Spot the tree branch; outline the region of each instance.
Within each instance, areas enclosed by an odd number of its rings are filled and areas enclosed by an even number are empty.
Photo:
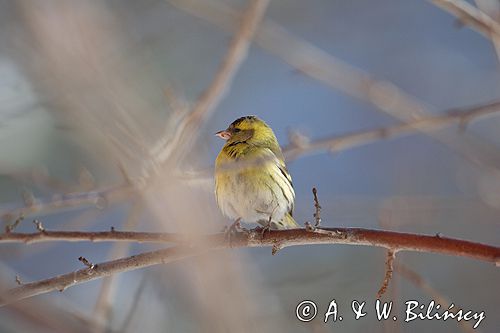
[[[112,230],[112,231],[89,232],[75,231],[52,231],[44,230],[43,232],[27,233],[22,233],[12,232],[0,234],[0,243],[25,243],[30,244],[35,243],[55,241],[76,242],[86,241],[95,242],[125,242],[148,243],[180,243],[187,242],[189,238],[180,234],[170,233],[129,232]]]
[[[427,132],[440,129],[453,124],[458,124],[462,127],[479,118],[492,115],[500,111],[500,101],[495,101],[490,103],[462,110],[452,110],[446,111],[444,115],[421,118],[412,122],[404,123],[392,126],[347,134],[335,137],[330,137],[300,144],[292,144],[283,148],[283,151],[287,160],[292,160],[303,155],[323,150],[328,150],[334,152],[342,151],[348,149],[366,144],[401,136],[413,134],[416,132]]]
[[[40,281],[26,284],[9,290],[0,297],[0,305],[4,305],[15,301],[56,290],[63,290],[71,286],[117,273],[174,261],[204,253],[210,250],[229,248],[264,247],[282,248],[297,245],[326,244],[343,244],[373,246],[389,249],[395,253],[403,251],[430,252],[465,257],[494,263],[500,266],[500,247],[443,237],[438,235],[433,236],[356,228],[320,228],[312,232],[302,229],[280,230],[267,232],[263,235],[260,231],[251,231],[239,233],[231,237],[231,243],[226,239],[225,234],[215,234],[198,238],[193,243],[197,247],[182,245],[145,253],[125,258],[97,264],[92,268],[88,268]],[[89,240],[153,241],[163,242],[167,239],[173,239],[172,234],[136,233],[111,232],[91,233]],[[16,233],[4,234],[4,237],[12,237]],[[39,234],[50,233],[46,231]],[[180,238],[188,239],[184,236]]]
[[[498,27],[500,17],[498,15],[500,12],[500,2],[497,0],[489,1],[491,0],[475,0],[476,5],[480,11],[491,17],[492,20],[496,22]],[[494,47],[497,57],[500,62],[500,34],[492,34],[491,37],[492,43]]]
[[[7,222],[14,221],[20,217],[27,217],[35,214],[41,216],[56,212],[86,207],[94,207],[100,209],[106,207],[109,203],[118,201],[128,197],[134,192],[135,188],[127,184],[114,186],[107,187],[92,191],[84,192],[79,192],[55,196],[49,200],[42,201],[38,201],[32,205],[26,205],[23,207],[12,209],[4,212],[0,212],[0,219]]]
[[[479,9],[462,0],[428,0],[435,5],[455,16],[460,20],[460,22],[469,26],[473,29],[484,35],[484,36],[493,40],[500,37],[500,24]]]

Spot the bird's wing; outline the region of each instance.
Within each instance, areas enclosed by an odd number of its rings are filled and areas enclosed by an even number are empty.
[[[275,155],[273,150],[272,152],[276,157],[276,163],[279,170],[288,183],[291,188],[291,191],[293,195],[294,193],[294,188],[291,176],[287,169],[284,161],[283,158]],[[292,216],[294,207],[294,199],[290,204],[290,209],[289,213],[291,217]],[[281,151],[280,149],[279,152],[282,156]]]

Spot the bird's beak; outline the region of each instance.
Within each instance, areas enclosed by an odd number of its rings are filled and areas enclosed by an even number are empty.
[[[220,131],[216,133],[215,134],[215,135],[224,140],[227,140],[231,138],[231,133],[227,130],[224,130]]]

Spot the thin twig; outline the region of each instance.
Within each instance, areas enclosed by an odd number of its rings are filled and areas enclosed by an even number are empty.
[[[92,270],[93,269],[97,266],[89,261],[89,260],[84,257],[81,256],[77,259],[90,269]]]
[[[56,290],[63,290],[71,286],[118,273],[163,263],[167,263],[196,255],[205,253],[209,250],[229,248],[254,247],[271,247],[278,243],[281,248],[298,245],[323,244],[343,244],[373,246],[386,248],[396,252],[405,251],[430,252],[471,258],[494,263],[500,266],[500,247],[450,238],[377,230],[354,228],[322,228],[320,232],[311,232],[304,229],[272,230],[263,234],[259,231],[250,231],[234,234],[230,244],[223,233],[206,236],[205,240],[197,240],[196,247],[180,246],[144,253],[125,258],[97,264],[90,271],[88,268],[37,282],[27,283],[7,291],[4,295],[0,296],[0,305]],[[110,232],[111,235],[117,232]]]
[[[45,228],[44,228],[42,223],[38,220],[33,220],[33,222],[35,225],[38,232],[43,234],[45,232]]]
[[[10,210],[4,212],[0,212],[0,218],[5,221],[11,221],[19,216],[29,217],[35,214],[38,216],[46,215],[55,212],[59,212],[67,210],[82,208],[88,206],[100,209],[104,208],[109,203],[115,202],[128,196],[136,190],[131,185],[119,185],[88,192],[79,192],[57,196],[45,201],[39,200],[33,206],[26,206]]]
[[[385,268],[386,266],[386,270],[384,279],[382,284],[378,292],[377,293],[377,298],[379,298],[385,293],[387,289],[393,274],[394,268],[393,264],[396,256],[396,251],[392,250],[394,249],[389,249],[387,252],[386,263]]]
[[[11,224],[7,224],[5,227],[5,233],[11,233],[20,223],[24,218],[24,217],[22,214],[20,217],[15,220],[16,221]]]
[[[427,117],[407,123],[365,131],[351,133],[335,137],[329,137],[322,139],[316,140],[300,146],[292,145],[284,147],[283,151],[288,161],[309,154],[323,150],[334,152],[338,152],[367,144],[402,136],[414,134],[417,132],[425,132],[434,131],[455,124],[468,124],[480,118],[494,115],[500,111],[500,101],[495,101],[490,103],[469,108],[462,110],[453,110],[445,111],[443,115]]]
[[[321,220],[320,211],[321,213],[321,206],[320,206],[317,194],[317,190],[314,186],[312,190],[314,201],[315,212],[313,215],[313,216],[315,219],[315,226],[316,228],[320,226]]]
[[[16,274],[15,279],[15,281],[17,285],[21,285],[23,284],[21,279],[18,274],[17,276]]]

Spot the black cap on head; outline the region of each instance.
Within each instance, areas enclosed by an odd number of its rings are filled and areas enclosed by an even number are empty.
[[[230,126],[236,126],[242,122],[242,121],[247,120],[255,120],[259,119],[255,116],[251,115],[249,116],[247,116],[241,117],[232,122]]]

